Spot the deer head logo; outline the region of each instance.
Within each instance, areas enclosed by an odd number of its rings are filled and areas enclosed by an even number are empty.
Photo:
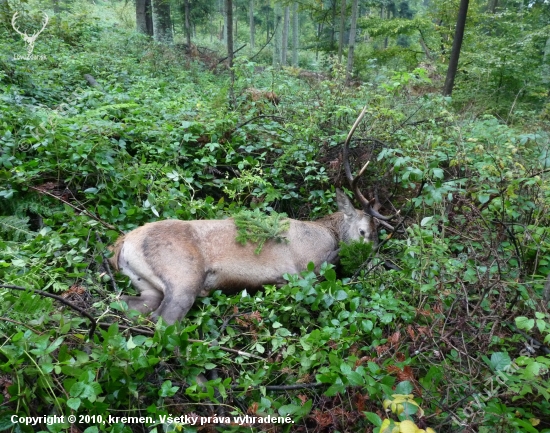
[[[44,30],[48,22],[49,18],[47,14],[43,11],[43,25],[41,29],[32,35],[28,35],[26,32],[22,32],[18,29],[16,25],[16,21],[18,17],[18,12],[15,12],[12,18],[12,26],[17,33],[21,35],[24,41],[28,44],[27,51],[29,56],[31,56],[33,52],[35,42],[40,33]]]

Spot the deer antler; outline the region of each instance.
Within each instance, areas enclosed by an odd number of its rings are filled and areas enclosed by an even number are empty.
[[[343,160],[345,173],[351,188],[358,201],[360,202],[365,212],[373,217],[377,218],[381,223],[383,225],[393,231],[393,226],[385,222],[392,219],[393,216],[388,217],[380,214],[371,204],[377,201],[376,194],[374,199],[370,201],[364,197],[358,186],[358,181],[365,171],[370,161],[367,161],[355,177],[352,175],[349,157],[349,145],[354,132],[365,115],[368,106],[365,106],[353,125],[344,143],[343,150]]]
[[[49,20],[48,15],[44,12],[42,12],[44,17],[43,24],[42,28],[38,31],[30,36],[25,32],[21,32],[16,26],[16,21],[18,17],[19,13],[15,12],[12,18],[11,24],[15,31],[23,37],[23,39],[29,46],[27,50],[29,55],[31,55],[34,49],[34,44],[38,36],[45,28]]]

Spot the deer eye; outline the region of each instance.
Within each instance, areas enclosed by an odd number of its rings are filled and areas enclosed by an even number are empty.
[[[360,231],[359,231],[361,236],[365,236],[365,231],[361,229]]]

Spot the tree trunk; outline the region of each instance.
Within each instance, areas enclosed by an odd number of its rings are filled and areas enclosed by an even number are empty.
[[[255,31],[254,10],[254,0],[250,0],[249,5],[249,15],[250,37],[250,48],[252,52],[255,48]]]
[[[151,0],[136,0],[136,27],[138,32],[144,34],[148,35],[153,36],[152,13]]]
[[[427,59],[432,60],[433,60],[431,53],[424,40],[423,37],[422,33],[420,33],[420,35],[419,42],[424,52]]]
[[[191,49],[191,27],[190,6],[190,0],[184,0],[185,23],[185,30],[187,42],[187,48],[190,53]]]
[[[153,24],[155,40],[161,42],[170,43],[173,41],[172,32],[172,27],[170,15],[170,6],[168,0],[152,0],[153,8]]]
[[[147,34],[146,17],[146,13],[145,6],[146,0],[136,0],[136,28],[138,32],[143,34]],[[55,4],[58,4],[58,0],[55,0]]]
[[[384,49],[386,49],[388,48],[388,44],[389,40],[388,37],[385,37],[384,42]],[[386,8],[386,19],[390,20],[390,8]]]
[[[145,0],[146,6],[145,5],[146,17],[146,22],[147,34],[152,37],[154,36],[153,14],[153,9],[152,0]]]
[[[545,47],[543,55],[542,70],[542,81],[545,85],[546,84],[550,83],[550,37],[548,37],[546,41]],[[549,96],[550,94],[550,89],[549,91]]]
[[[351,23],[349,41],[348,55],[346,73],[346,78],[349,83],[351,79],[353,67],[353,59],[356,40],[356,28],[358,9],[358,0],[353,0],[352,8]]]
[[[282,19],[281,14],[281,6],[275,2],[274,9],[275,21],[274,25],[274,29],[275,35],[273,39],[274,43],[273,50],[273,66],[277,67],[281,65],[281,54],[282,32],[282,27],[280,23]]]
[[[317,28],[317,41],[315,51],[315,55],[316,61],[318,60],[319,56],[319,48],[320,40],[323,28],[321,22],[319,22]]]
[[[227,42],[228,62],[230,70],[230,78],[231,82],[229,91],[230,105],[233,106],[234,104],[234,82],[235,80],[233,66],[233,11],[232,0],[225,0],[226,23],[227,27],[226,34],[227,32]]]
[[[332,0],[332,5],[331,22],[330,35],[330,39],[329,46],[331,51],[334,50],[336,43],[336,20],[337,2],[336,0]]]
[[[281,62],[284,67],[287,65],[287,59],[288,39],[289,29],[290,13],[290,9],[287,5],[284,9],[284,16],[282,34],[282,39]]]
[[[223,9],[223,13],[224,21],[222,30],[223,36],[222,35],[223,41],[223,43],[227,46],[228,43],[227,34],[228,25],[227,20],[227,13],[228,15],[227,8],[227,2],[226,0],[222,0],[223,6],[222,4]]]
[[[59,6],[59,0],[53,0],[53,8],[54,14],[58,14],[62,11],[61,10]],[[136,7],[136,14],[137,12],[137,5]],[[136,0],[138,1],[140,0]]]
[[[299,22],[298,3],[294,1],[293,6],[293,23],[292,46],[292,66],[297,67],[299,63],[298,60],[298,55],[299,33],[298,35],[299,29]]]
[[[494,14],[498,5],[498,0],[488,0],[488,4],[487,9],[489,13]]]
[[[467,15],[469,0],[461,0],[457,20],[454,39],[452,47],[447,74],[443,91],[443,95],[450,96],[453,90],[455,77],[457,70],[461,47],[463,39]]]
[[[343,51],[344,40],[344,36],[347,18],[346,9],[346,0],[340,0],[342,1],[341,6],[340,29],[339,37],[338,56],[338,61],[341,65],[342,61]]]

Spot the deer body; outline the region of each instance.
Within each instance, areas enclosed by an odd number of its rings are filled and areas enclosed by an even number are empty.
[[[233,219],[192,221],[166,220],[147,224],[131,232],[117,241],[111,263],[130,278],[134,287],[140,292],[142,296],[124,297],[130,308],[162,317],[169,324],[182,319],[192,306],[197,297],[207,296],[212,290],[219,289],[226,293],[234,293],[244,289],[256,290],[267,284],[283,285],[285,281],[282,276],[286,273],[298,273],[306,269],[309,262],[313,262],[317,268],[324,262],[336,262],[340,241],[361,240],[376,242],[377,234],[373,218],[362,211],[354,208],[348,198],[338,189],[337,196],[339,211],[319,220],[311,222],[289,219],[289,228],[283,235],[288,242],[266,241],[259,255],[255,253],[256,245],[249,243],[242,245],[236,241],[237,232]]]

